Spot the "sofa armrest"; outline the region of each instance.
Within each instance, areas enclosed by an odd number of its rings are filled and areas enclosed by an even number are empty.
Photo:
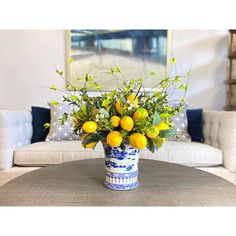
[[[7,169],[13,167],[13,159],[14,149],[25,146],[31,143],[32,133],[32,115],[30,111],[12,111],[0,110],[0,169]]]
[[[218,148],[222,150],[223,154],[223,166],[228,169],[232,172],[236,172],[236,111],[203,111],[203,134],[205,143]]]

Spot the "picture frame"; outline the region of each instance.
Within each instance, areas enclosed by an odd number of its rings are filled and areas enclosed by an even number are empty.
[[[136,79],[141,76],[144,78],[144,87],[150,89],[157,83],[158,78],[160,79],[164,77],[169,69],[170,49],[170,30],[65,30],[66,46],[66,78],[67,82],[77,85],[80,88],[84,84],[83,79],[85,74],[87,73],[95,77],[102,86],[102,91],[109,91],[118,86],[107,72],[112,68],[119,66],[124,77],[128,80]],[[150,78],[150,74],[155,74],[155,75]],[[147,51],[143,50],[148,46]]]

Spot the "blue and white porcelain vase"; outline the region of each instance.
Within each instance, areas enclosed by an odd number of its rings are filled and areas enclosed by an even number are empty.
[[[138,177],[138,168],[139,154],[140,150],[132,147],[133,146],[127,145],[126,146],[125,150],[123,150],[119,147],[112,147],[104,145],[105,155],[105,166],[106,174],[105,181],[104,183],[107,188],[114,190],[130,190],[138,187],[139,186]]]

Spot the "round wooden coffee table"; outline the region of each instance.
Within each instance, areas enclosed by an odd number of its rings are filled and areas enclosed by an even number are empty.
[[[157,161],[151,160],[140,160],[139,169],[139,180],[140,184],[139,188],[128,191],[116,191],[105,188],[103,184],[104,180],[104,159],[92,159],[64,163],[57,165],[52,165],[23,175],[7,183],[0,188],[0,205],[3,206],[236,206],[236,186],[221,178],[211,174],[185,166]]]

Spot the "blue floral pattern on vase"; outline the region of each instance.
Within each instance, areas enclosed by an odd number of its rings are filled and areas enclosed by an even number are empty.
[[[115,190],[128,190],[133,189],[139,186],[138,177],[138,166],[139,154],[140,150],[132,147],[133,146],[127,145],[126,146],[125,150],[123,150],[119,147],[113,147],[115,148],[105,145],[104,146],[105,153],[106,157],[105,159],[106,173],[106,178],[104,184],[107,188]]]

